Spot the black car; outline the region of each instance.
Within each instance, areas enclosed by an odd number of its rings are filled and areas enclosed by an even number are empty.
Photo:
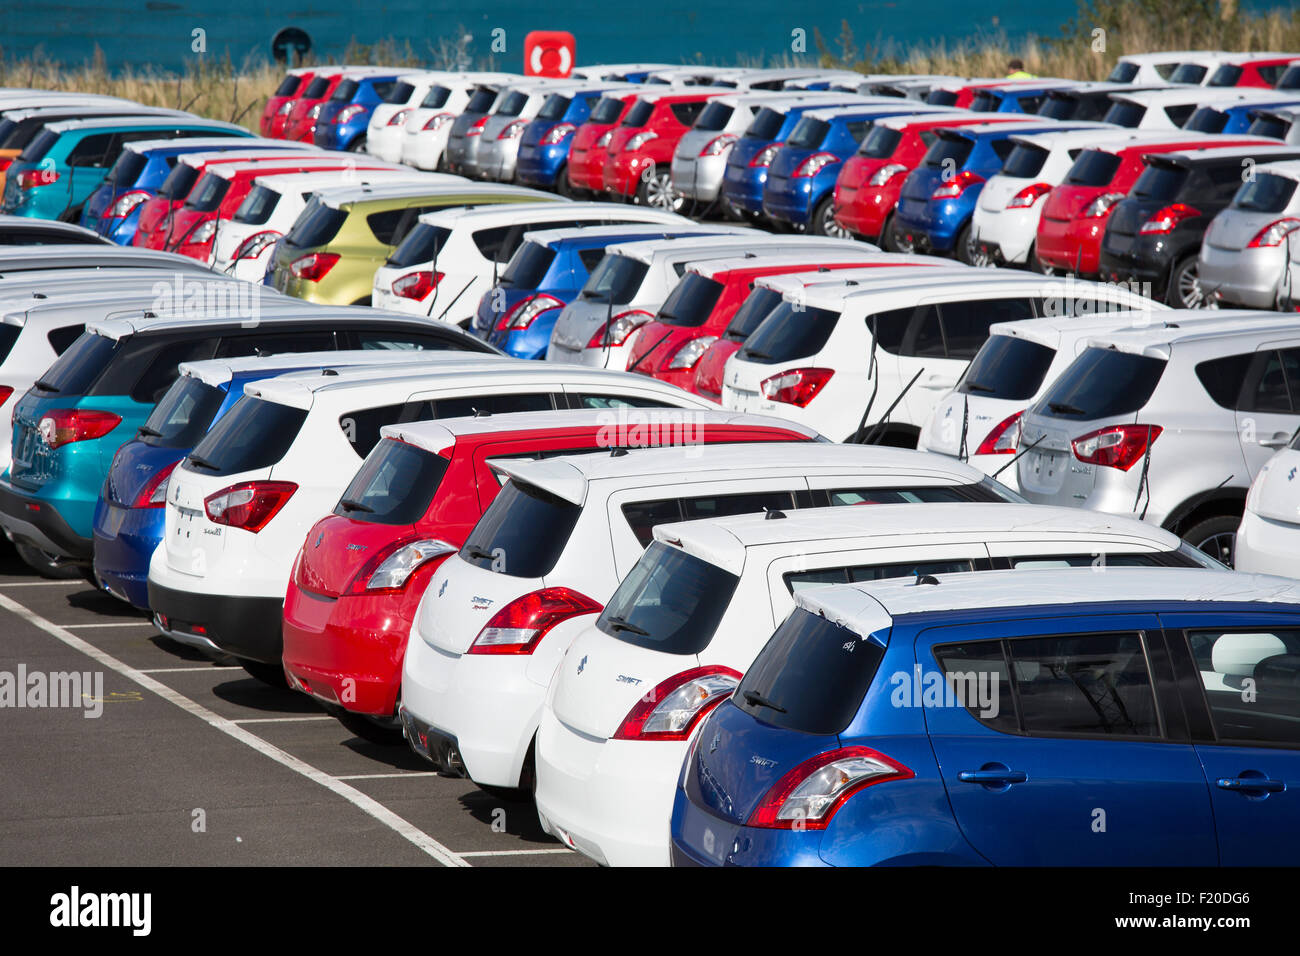
[[[1256,164],[1300,158],[1300,148],[1274,145],[1203,149],[1145,156],[1146,167],[1127,196],[1115,206],[1109,218],[1100,251],[1099,270],[1103,280],[1143,283],[1142,294],[1163,299],[1173,307],[1194,308],[1203,305],[1203,295],[1196,278],[1197,259],[1209,221],[1229,204],[1237,190]]]
[[[1115,103],[1109,96],[1116,92],[1130,93],[1155,88],[1146,86],[1134,86],[1122,83],[1096,83],[1073,89],[1050,90],[1037,112],[1038,116],[1060,120],[1101,122]]]

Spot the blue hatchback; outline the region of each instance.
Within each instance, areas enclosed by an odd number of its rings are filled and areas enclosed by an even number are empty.
[[[398,80],[398,74],[384,75],[378,74],[343,78],[338,84],[329,100],[323,103],[316,121],[314,141],[317,146],[333,150],[356,151],[363,148],[371,114],[376,106],[385,100]]]
[[[1293,96],[1265,102],[1257,101],[1219,107],[1208,105],[1198,107],[1182,126],[1184,131],[1214,134],[1230,134],[1257,133],[1253,125],[1260,114],[1279,109],[1297,106],[1300,101]],[[1278,136],[1261,125],[1257,134],[1284,140],[1285,132]]]
[[[1293,866],[1300,854],[1300,586],[1295,581],[1223,571],[1112,568],[931,575],[905,584],[880,582],[805,590],[731,696],[705,720],[681,771],[671,823],[673,863],[681,865]]]
[[[524,129],[520,142],[515,175],[516,181],[522,185],[558,190],[562,194],[568,194],[569,188],[566,167],[573,135],[577,128],[589,119],[591,110],[604,94],[612,90],[626,88],[621,84],[608,84],[574,91],[556,91],[546,99],[537,115]]]
[[[977,90],[972,98],[969,109],[974,112],[991,112],[1037,114],[1051,91],[1062,89],[1061,83],[1051,83],[1040,86],[1032,83],[1016,83],[1005,86],[985,87]]]

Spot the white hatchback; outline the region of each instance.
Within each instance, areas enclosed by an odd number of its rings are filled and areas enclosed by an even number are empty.
[[[439,71],[418,71],[399,76],[384,101],[373,108],[368,124],[364,146],[365,151],[371,155],[389,162],[398,163],[402,162],[402,148],[405,122],[428,95],[435,84],[455,76],[455,74]]]
[[[445,164],[445,151],[453,122],[464,109],[470,98],[482,84],[498,84],[519,78],[516,74],[493,72],[468,72],[449,75],[432,85],[425,96],[404,120],[400,159],[404,163],[416,168],[430,171],[443,169]]]

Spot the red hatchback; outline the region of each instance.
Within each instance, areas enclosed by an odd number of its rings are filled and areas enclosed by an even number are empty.
[[[263,136],[270,138],[282,138],[285,124],[294,101],[309,85],[319,67],[312,66],[290,70],[266,103],[260,121],[260,131]]]
[[[1235,57],[1217,67],[1206,82],[1206,87],[1239,87],[1273,89],[1289,66],[1297,60],[1296,54],[1258,53],[1247,53]]]
[[[1175,152],[1207,146],[1234,146],[1270,142],[1259,137],[1233,137],[1175,131],[1134,132],[1129,140],[1081,151],[1062,183],[1054,187],[1047,196],[1037,230],[1034,250],[1042,266],[1087,277],[1097,275],[1100,249],[1110,212],[1127,194],[1144,168],[1142,156],[1154,153]]]
[[[638,203],[676,209],[684,203],[671,184],[671,161],[679,140],[689,131],[696,118],[710,99],[735,90],[711,88],[641,94],[611,133],[603,169],[604,191],[635,199]]]
[[[296,98],[286,118],[281,138],[303,142],[314,142],[316,119],[323,105],[329,98],[345,75],[342,68],[317,72],[306,86],[301,96]]]
[[[919,163],[937,136],[938,129],[992,122],[1024,122],[1024,114],[994,114],[961,112],[934,115],[889,117],[876,121],[855,154],[844,162],[835,184],[833,205],[836,222],[857,236],[873,241],[883,237],[888,245],[887,224],[892,216],[904,179]]]
[[[638,94],[631,93],[623,95],[607,95],[601,98],[593,109],[587,121],[581,124],[573,134],[567,166],[570,184],[575,188],[599,194],[604,192],[604,167],[607,154],[607,147],[614,130],[635,102]]]

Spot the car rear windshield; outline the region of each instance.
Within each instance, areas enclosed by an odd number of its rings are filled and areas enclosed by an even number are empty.
[[[996,112],[999,108],[1002,102],[1001,98],[992,92],[983,91],[976,94],[969,105],[969,109],[975,112]]]
[[[1146,111],[1146,107],[1130,100],[1116,100],[1106,113],[1103,119],[1104,122],[1126,128],[1136,128],[1139,124]]]
[[[1230,64],[1223,64],[1218,67],[1205,85],[1209,87],[1232,87],[1237,85],[1244,71],[1242,67]]]
[[[648,263],[627,256],[606,254],[592,272],[581,292],[581,299],[602,303],[625,304],[634,297],[649,269]]]
[[[412,525],[423,517],[450,464],[445,458],[402,441],[383,439],[370,452],[334,509],[334,514],[365,522],[390,525]]]
[[[489,88],[478,88],[470,97],[465,108],[466,113],[484,114],[489,112],[497,99],[500,92]]]
[[[360,86],[359,81],[348,79],[343,79],[338,85],[330,96],[330,100],[336,102],[346,102],[351,100],[356,94]]]
[[[511,258],[499,280],[499,286],[510,288],[535,289],[540,285],[556,256],[556,251],[541,243],[525,241]]]
[[[1155,162],[1149,164],[1138,177],[1131,191],[1131,195],[1136,198],[1159,201],[1173,200],[1180,192],[1188,176],[1188,168],[1165,163]]]
[[[926,103],[930,105],[943,106],[954,106],[958,99],[958,93],[954,91],[938,88],[931,90],[926,97]]]
[[[830,130],[830,123],[826,121],[809,116],[804,116],[798,122],[786,142],[788,146],[801,149],[814,149],[820,147]]]
[[[71,395],[84,394],[104,370],[119,348],[119,340],[85,331],[37,380],[36,387],[44,391]]]
[[[885,126],[875,125],[863,139],[858,151],[858,155],[871,158],[882,159],[891,157],[902,138],[902,132]]]
[[[1162,359],[1105,348],[1092,347],[1082,352],[1051,386],[1034,410],[1039,413],[1052,416],[1086,421],[1132,414],[1143,408],[1154,392],[1167,363]]]
[[[547,97],[537,115],[538,120],[557,121],[563,119],[571,101],[571,97],[558,93],[553,93]]]
[[[590,122],[597,124],[609,125],[616,122],[622,112],[624,104],[620,98],[610,97],[604,97],[597,103],[590,116]]]
[[[265,224],[269,219],[280,199],[280,193],[268,187],[257,185],[251,190],[232,217],[232,221],[250,225],[258,225]]]
[[[679,282],[661,307],[656,317],[658,321],[673,326],[695,328],[702,326],[710,315],[724,288],[722,283],[695,273],[687,273]]]
[[[348,216],[348,212],[331,207],[321,202],[317,198],[313,198],[294,223],[285,241],[290,245],[300,248],[311,248],[325,245],[332,241]]]
[[[934,168],[947,166],[951,169],[960,169],[965,163],[974,147],[974,142],[966,137],[945,134],[942,130],[938,138],[928,149],[923,159],[923,165]]]
[[[1200,84],[1208,71],[1208,67],[1189,62],[1179,64],[1168,78],[1169,82],[1175,84]]]
[[[418,223],[409,232],[387,259],[387,265],[405,268],[432,262],[441,250],[452,233],[451,228],[436,226],[425,223]]]
[[[673,655],[695,655],[706,649],[727,609],[739,581],[738,577],[711,563],[660,542],[653,542],[615,592],[597,622],[597,628],[620,642]]]
[[[1247,132],[1253,136],[1261,136],[1279,140],[1285,140],[1292,126],[1291,122],[1273,114],[1266,114],[1262,113],[1255,116]]]
[[[649,120],[653,112],[654,106],[651,102],[639,98],[633,105],[624,118],[621,125],[627,127],[635,127],[644,126]]]
[[[204,212],[209,212],[215,210],[228,190],[230,184],[229,180],[208,172],[201,178],[196,186],[186,198],[184,205],[187,209]]]
[[[290,74],[285,76],[273,95],[279,97],[291,96],[298,88],[301,81],[301,76]]]
[[[1061,120],[1068,120],[1074,118],[1076,113],[1080,111],[1082,102],[1079,98],[1068,95],[1059,91],[1048,92],[1046,98],[1037,115],[1047,118]]]
[[[407,82],[399,81],[394,83],[392,87],[384,98],[384,102],[388,104],[399,105],[403,105],[407,103],[415,90],[414,85]]]
[[[1029,178],[1036,177],[1043,167],[1049,155],[1049,151],[1037,145],[1020,143],[1015,145],[1005,162],[1001,172],[1006,176],[1018,178]]]
[[[199,177],[199,172],[196,167],[183,163],[176,163],[158,191],[158,197],[170,200],[176,200],[185,198]]]
[[[186,460],[184,468],[202,474],[222,476],[271,467],[278,463],[295,440],[307,415],[307,410],[269,401],[245,394],[237,400],[229,412],[217,422],[199,442]]]
[[[1202,106],[1194,111],[1183,127],[1185,131],[1217,134],[1223,131],[1228,119],[1226,112],[1207,106]]]
[[[1258,172],[1253,181],[1244,182],[1236,192],[1232,204],[1233,208],[1251,212],[1270,213],[1281,212],[1287,207],[1296,191],[1297,183],[1295,179],[1264,172]]]
[[[505,485],[471,532],[460,552],[461,559],[478,567],[517,577],[538,578],[550,573],[563,551],[581,513],[581,507],[535,486],[511,481]]]
[[[21,327],[15,325],[5,324],[0,324],[0,363],[2,363],[8,356],[21,333]]]
[[[1296,65],[1290,65],[1281,76],[1275,85],[1275,90],[1293,90],[1300,89],[1300,66]]]
[[[119,156],[106,178],[106,182],[115,186],[120,187],[134,184],[147,165],[148,161],[145,156],[132,150],[124,150]]]
[[[740,353],[742,359],[763,364],[777,363],[813,356],[825,346],[840,316],[839,312],[782,301],[763,321],[755,332],[748,337]]]
[[[226,394],[223,390],[189,375],[183,375],[175,380],[151,413],[141,430],[140,438],[144,443],[165,448],[192,447],[205,435]]]
[[[60,134],[45,128],[40,134],[24,147],[18,159],[23,162],[36,162],[43,158],[50,149],[58,140]]]
[[[1104,186],[1110,183],[1118,169],[1121,161],[1119,155],[1098,149],[1085,149],[1074,161],[1064,180],[1065,184],[1097,187]]]
[[[1010,335],[993,335],[984,344],[966,371],[958,389],[960,393],[999,399],[1027,401],[1035,395],[1055,355],[1055,349]]]
[[[312,80],[303,94],[303,99],[318,99],[324,96],[329,86],[330,80],[324,76],[316,76]]]
[[[754,117],[744,135],[748,137],[765,140],[773,140],[778,136],[785,119],[784,113],[769,107],[763,107]]]
[[[495,116],[514,117],[519,115],[528,103],[529,93],[518,91],[509,92],[495,112]]]
[[[708,132],[716,132],[724,129],[734,113],[734,106],[715,100],[707,104],[696,119],[694,125],[695,129]]]
[[[1132,81],[1139,71],[1139,67],[1135,64],[1130,62],[1118,62],[1107,77],[1107,82],[1124,83],[1128,83]]]
[[[733,316],[724,334],[725,338],[734,341],[744,341],[782,301],[781,293],[767,288],[757,288],[752,290]]]
[[[835,735],[846,729],[857,712],[883,658],[884,650],[879,644],[803,608],[798,608],[781,624],[745,674],[732,699],[737,707],[764,723],[808,734]]]

